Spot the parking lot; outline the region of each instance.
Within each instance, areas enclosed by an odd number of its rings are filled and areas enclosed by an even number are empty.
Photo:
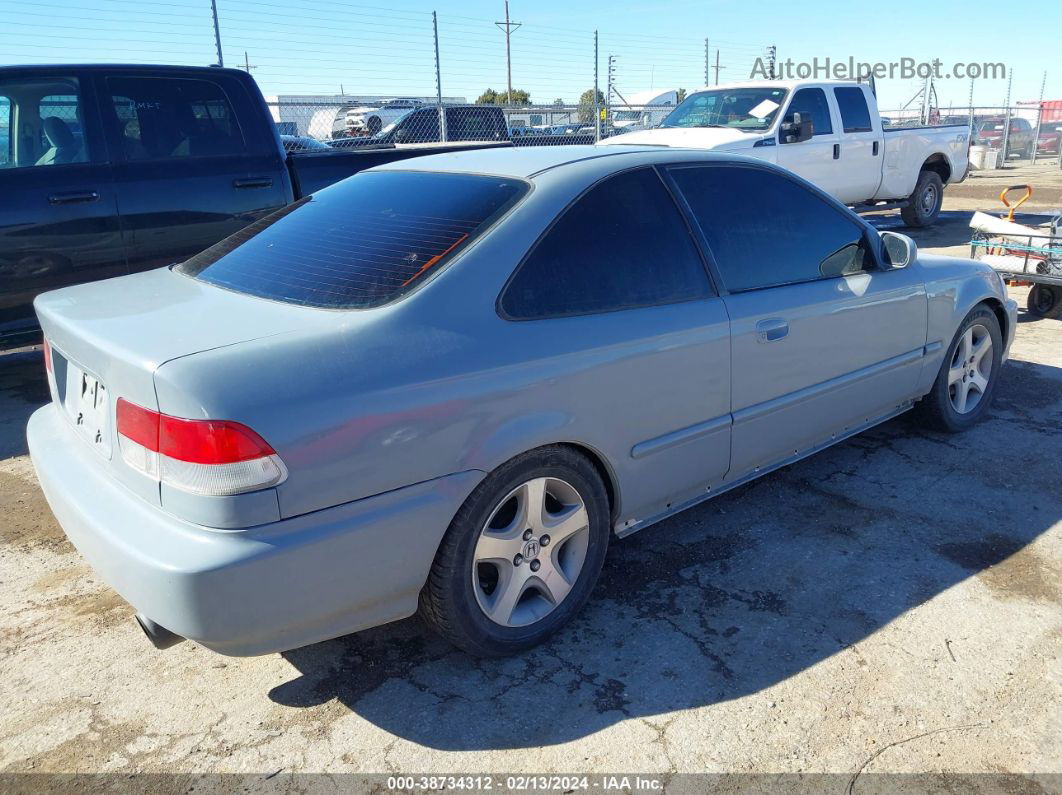
[[[23,434],[28,415],[48,398],[40,354],[31,350],[0,358],[0,704],[0,772],[241,772],[266,777],[296,772],[467,772],[834,773],[841,783],[880,772],[1035,774],[1055,770],[1062,755],[1062,488],[1062,321],[1036,320],[1024,313],[1025,288],[1011,288],[1022,309],[1016,340],[989,419],[963,436],[924,433],[903,417],[612,545],[595,596],[574,623],[542,648],[508,660],[473,660],[431,635],[416,618],[280,655],[244,659],[219,657],[188,642],[162,653],[151,647],[132,619],[133,609],[99,581],[63,536],[36,485]],[[996,210],[994,174],[948,190],[943,223],[917,236],[923,250],[964,254],[969,209]],[[1046,187],[1030,205],[1044,210],[1062,203],[1062,181],[1039,165],[1029,173],[999,172],[1004,183],[1031,176]],[[1017,791],[1036,791],[1031,779]]]

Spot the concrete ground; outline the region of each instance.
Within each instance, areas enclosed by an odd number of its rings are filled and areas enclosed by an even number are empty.
[[[614,542],[593,599],[572,626],[543,647],[514,659],[481,662],[456,651],[413,619],[280,655],[246,659],[222,658],[187,642],[165,653],[152,649],[131,619],[133,611],[82,562],[52,518],[37,486],[22,436],[26,418],[47,398],[39,353],[20,353],[0,361],[0,772],[251,773],[253,785],[290,772],[833,773],[840,790],[855,777],[885,772],[929,772],[936,787],[949,789],[958,773],[1017,773],[1011,791],[1043,791],[1028,776],[1062,769],[1062,323],[1023,315],[990,418],[965,435],[927,433],[902,417],[625,540]],[[919,235],[923,249],[962,247],[965,212]],[[1023,307],[1025,290],[1011,288]]]

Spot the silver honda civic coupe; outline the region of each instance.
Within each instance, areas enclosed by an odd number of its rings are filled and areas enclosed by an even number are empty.
[[[289,649],[420,613],[430,625],[471,654],[495,655],[527,650],[566,623],[589,598],[613,533],[624,536],[910,409],[938,431],[961,432],[985,415],[1014,334],[1016,309],[994,271],[970,260],[921,255],[908,237],[876,230],[821,191],[780,168],[738,156],[663,147],[489,149],[423,157],[365,171],[254,224],[229,239],[176,266],[46,293],[38,299],[52,402],[31,416],[27,437],[41,485],[65,533],[100,575],[137,609],[141,625],[160,648],[187,637],[223,654],[248,655]]]

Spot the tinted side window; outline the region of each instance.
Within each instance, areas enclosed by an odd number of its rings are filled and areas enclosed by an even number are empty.
[[[244,150],[245,144],[230,103],[219,85],[206,80],[139,77],[133,78],[107,78],[107,84],[118,126],[117,138],[127,160],[141,160],[196,157],[239,153]]]
[[[0,168],[59,165],[90,162],[90,157],[85,138],[82,104],[78,81],[73,78],[57,78],[0,79]],[[10,126],[17,120],[18,131]]]
[[[814,135],[832,134],[832,126],[829,108],[825,92],[820,88],[805,88],[796,92],[783,120],[788,123],[793,121],[793,113],[800,112],[803,119],[812,118]]]
[[[796,182],[764,169],[736,167],[673,168],[670,173],[689,203],[705,235],[727,288],[734,292],[852,274],[864,269],[863,230],[854,220]]]
[[[871,118],[863,90],[857,87],[839,87],[834,89],[835,95],[841,115],[844,133],[856,132],[867,132],[872,131],[872,125]]]
[[[677,208],[654,170],[645,168],[614,176],[592,188],[571,206],[538,243],[513,276],[502,297],[501,308],[510,318],[525,319],[584,314],[671,303],[705,297],[712,293],[703,264]]]

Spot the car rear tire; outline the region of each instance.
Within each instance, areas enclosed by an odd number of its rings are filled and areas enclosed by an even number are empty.
[[[907,227],[924,227],[932,224],[936,221],[942,205],[944,184],[940,176],[935,172],[926,170],[920,173],[915,189],[909,198],[908,206],[901,209],[901,217]]]
[[[539,644],[570,620],[586,602],[601,570],[610,537],[609,500],[600,475],[588,459],[570,447],[559,445],[535,449],[506,462],[480,483],[456,514],[442,541],[420,597],[420,613],[427,623],[458,647],[476,656],[493,657],[518,653]]]
[[[1034,284],[1027,297],[1027,308],[1029,313],[1041,318],[1056,319],[1062,318],[1062,288],[1045,284]]]
[[[963,322],[947,350],[939,372],[931,390],[915,407],[915,412],[922,423],[932,429],[955,434],[968,429],[983,417],[993,398],[1002,359],[1003,341],[998,319],[993,311],[983,303],[972,310]]]

